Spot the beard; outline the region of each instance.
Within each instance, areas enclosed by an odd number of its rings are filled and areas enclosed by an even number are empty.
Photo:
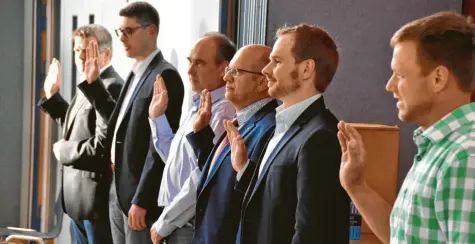
[[[300,88],[301,86],[300,82],[298,80],[298,72],[296,67],[290,74],[291,81],[286,84],[281,83],[283,82],[275,83],[274,87],[270,88],[269,91],[269,95],[270,95],[275,98],[279,98],[284,97],[294,92]]]

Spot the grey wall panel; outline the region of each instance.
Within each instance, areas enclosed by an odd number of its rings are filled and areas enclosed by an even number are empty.
[[[384,90],[387,81],[391,74],[390,63],[392,51],[389,45],[389,41],[393,33],[401,26],[407,22],[436,12],[446,10],[461,11],[462,0],[360,0],[356,1],[340,0],[269,0],[267,43],[272,46],[276,29],[286,23],[291,25],[298,24],[302,22],[319,25],[328,31],[336,38],[340,51],[341,59],[339,68],[333,83],[325,96],[328,107],[336,114],[338,118],[353,122],[383,123],[389,125],[401,125],[401,133],[399,173],[399,185],[404,178],[412,163],[413,155],[417,152],[412,140],[412,132],[417,126],[400,122],[397,117],[396,103],[391,94]]]
[[[0,190],[0,227],[9,226],[19,226],[21,178],[22,154],[22,138],[23,88],[23,75],[24,71],[23,67],[24,33],[24,1],[12,0],[1,0],[0,5],[0,71],[1,80],[0,83]]]

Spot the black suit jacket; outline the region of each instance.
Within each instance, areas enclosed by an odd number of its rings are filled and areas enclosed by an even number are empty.
[[[168,91],[169,103],[165,114],[174,133],[178,129],[184,93],[183,83],[175,67],[164,59],[160,51],[153,59],[142,76],[131,98],[116,135],[115,148],[115,162],[114,166],[115,178],[115,185],[119,203],[124,214],[128,214],[131,204],[135,204],[147,210],[147,221],[150,225],[158,218],[161,212],[157,205],[158,194],[162,175],[165,164],[154,149],[148,117],[148,110],[153,94],[153,87],[157,73],[162,75]],[[110,159],[111,146],[120,109],[123,105],[123,101],[128,87],[132,80],[130,75],[117,101],[111,97],[100,83],[86,84],[80,88],[102,116],[109,120],[106,144],[106,157]]]
[[[107,127],[107,122],[94,109],[92,105],[88,101],[80,90],[73,98],[70,105],[57,93],[48,99],[42,98],[38,104],[53,119],[63,128],[63,141],[58,142],[59,152],[59,162],[63,165],[62,170],[62,184],[63,208],[66,213],[73,219],[79,220],[84,219],[93,219],[105,216],[107,219],[108,207],[108,192],[111,178],[109,162],[103,158]],[[101,73],[103,86],[108,90],[113,97],[118,97],[123,84],[123,80],[111,66]]]
[[[217,149],[226,135],[226,132],[213,148],[213,140],[214,134],[209,126],[207,128],[197,133],[190,133],[187,137],[190,143],[197,152],[200,160],[206,161],[198,163],[205,166],[199,182],[195,221],[195,231],[193,243],[200,244],[208,244],[235,243],[239,222],[242,202],[245,192],[237,190],[235,190],[236,178],[236,171],[233,169],[231,159],[231,150],[229,144],[223,149],[217,158],[210,172],[211,163],[216,153]],[[253,115],[245,125],[241,126],[240,131],[247,149],[250,158],[259,157],[263,149],[255,146],[261,139],[266,140],[269,135],[268,131],[272,131],[275,124],[275,109],[278,103],[274,100],[268,103]],[[210,147],[214,149],[211,152],[205,153]]]
[[[319,98],[304,111],[287,131],[270,155],[258,178],[259,165],[250,164],[255,169],[243,203],[239,238],[240,243],[276,244],[280,243],[341,244],[349,242],[349,198],[339,182],[339,174],[341,151],[337,136],[337,120],[331,112],[325,108],[323,98]],[[244,185],[245,177],[239,183]]]

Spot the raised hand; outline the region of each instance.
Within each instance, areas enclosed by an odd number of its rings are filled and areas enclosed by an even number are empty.
[[[96,81],[99,77],[100,70],[99,59],[99,53],[100,53],[97,42],[93,40],[89,42],[88,46],[86,49],[86,60],[84,70],[85,76],[88,83],[90,84]]]
[[[224,126],[226,130],[227,134],[227,138],[230,144],[231,148],[231,157],[233,169],[237,172],[240,172],[245,166],[247,162],[248,158],[247,150],[242,137],[232,121],[226,120],[224,122]]]
[[[167,89],[164,83],[164,81],[161,75],[157,75],[156,78],[154,85],[154,92],[152,100],[149,107],[149,117],[152,118],[157,118],[161,116],[166,110],[168,105],[168,98]]]
[[[211,93],[205,89],[201,94],[200,99],[200,104],[197,117],[193,125],[193,130],[195,133],[201,130],[207,126],[208,125],[211,118],[212,113],[211,112]]]
[[[364,184],[364,169],[365,153],[364,144],[361,135],[357,132],[355,128],[348,124],[342,121],[338,125],[339,132],[338,133],[338,138],[341,146],[342,154],[340,170],[340,181],[344,189],[348,191],[363,184]]]
[[[44,85],[44,90],[45,94],[48,99],[58,92],[60,88],[61,84],[61,67],[60,62],[56,59],[54,57],[49,67],[48,73],[45,80]]]

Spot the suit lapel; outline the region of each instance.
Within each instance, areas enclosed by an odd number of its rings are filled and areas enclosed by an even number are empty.
[[[126,82],[124,86],[121,90],[120,94],[117,100],[116,105],[111,115],[110,121],[113,121],[113,124],[111,124],[110,123],[109,128],[115,128],[116,118],[117,120],[118,115],[128,89],[133,80],[134,77],[132,72],[130,72],[126,80]]]
[[[125,117],[129,111],[134,100],[138,93],[138,92],[143,85],[153,69],[154,69],[159,62],[159,61],[163,59],[161,52],[158,52],[146,69],[139,81],[133,92],[131,97],[127,105],[126,109],[124,113],[124,119],[120,122],[124,122]],[[111,117],[112,118],[114,118],[115,123],[117,123],[116,119],[119,113],[124,101],[125,96],[130,86],[133,81],[130,76],[133,73],[129,74],[129,75],[125,89],[122,89],[118,102],[115,108]],[[114,129],[116,125],[114,123]]]
[[[207,177],[203,187],[202,189],[204,190],[208,184],[215,175],[219,168],[222,164],[228,155],[230,154],[231,150],[229,142],[228,143],[220,154],[216,160],[215,164],[212,167],[211,171]],[[250,121],[239,131],[243,138],[255,127],[255,125],[254,121]],[[212,160],[212,157],[209,158]]]
[[[272,111],[274,111],[277,106],[277,100],[272,100],[262,108],[253,115],[246,124],[242,127],[240,131],[241,135],[244,139],[254,128],[259,121],[267,114]],[[198,189],[199,196],[203,192],[205,188],[213,177],[215,176],[219,168],[223,162],[230,152],[230,148],[228,144],[223,150],[220,156],[217,160],[209,176],[208,177],[209,167],[205,167],[204,171],[202,172],[202,176],[200,180],[199,191]],[[215,146],[207,160],[209,161],[213,159],[215,153],[218,147],[218,146]],[[219,145],[226,135],[226,132],[220,139],[217,144]]]
[[[67,116],[68,117],[66,126],[64,132],[65,137],[69,132],[76,118],[76,116],[77,114],[87,101],[84,96],[81,96],[80,91],[77,92],[75,96],[72,103],[70,104],[72,105]]]
[[[140,89],[144,84],[151,72],[155,67],[158,64],[159,60],[164,59],[160,51],[152,60],[143,74],[140,79],[135,89],[134,90],[126,109],[125,112],[126,115],[128,113],[134,100],[138,93],[138,92]]]
[[[266,162],[262,162],[262,158],[260,159],[261,163],[265,163],[265,164],[260,175],[256,172],[258,174],[258,178],[256,183],[249,198],[249,202],[251,200],[263,180],[274,160],[278,155],[283,148],[297,133],[301,131],[303,127],[308,121],[314,117],[318,116],[320,112],[326,109],[324,102],[323,97],[321,97],[314,102],[306,109],[302,113],[296,120],[289,129],[284,135],[283,137],[276,146],[270,155]],[[256,170],[260,170],[259,169],[259,163]]]

